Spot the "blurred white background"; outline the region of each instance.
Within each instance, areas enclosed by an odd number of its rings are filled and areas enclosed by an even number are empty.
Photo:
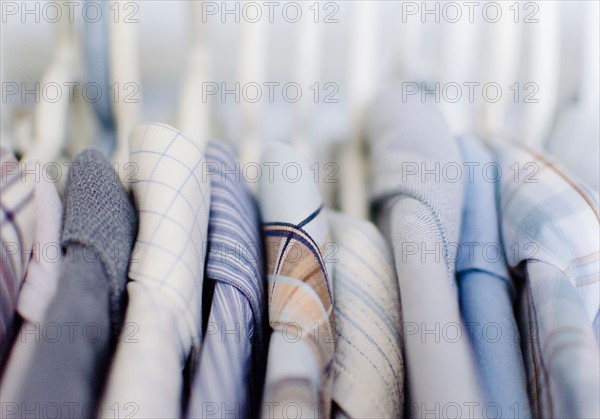
[[[377,91],[392,82],[415,83],[426,82],[429,90],[439,83],[440,105],[455,133],[477,129],[508,131],[527,143],[538,147],[551,144],[553,133],[573,127],[560,128],[560,120],[585,117],[592,125],[586,129],[588,140],[582,144],[592,152],[598,151],[597,125],[599,88],[598,37],[598,1],[490,2],[330,1],[275,2],[277,6],[269,6],[269,2],[204,2],[203,14],[194,15],[189,1],[139,1],[126,12],[132,13],[138,51],[135,57],[139,70],[140,121],[153,120],[176,124],[176,115],[193,28],[200,30],[202,39],[207,47],[210,65],[206,82],[232,87],[237,81],[297,83],[302,87],[302,100],[291,104],[276,89],[273,104],[263,98],[256,105],[242,99],[238,104],[231,95],[223,100],[217,95],[207,98],[210,105],[210,134],[238,146],[251,129],[261,141],[291,141],[301,138],[312,150],[351,139],[357,129],[358,120]],[[3,142],[14,135],[14,114],[25,115],[33,110],[34,96],[6,95],[4,89],[7,82],[33,84],[40,81],[53,56],[57,25],[43,18],[44,2],[12,2],[2,1],[1,60],[3,89],[2,112]],[[75,2],[74,18],[82,64],[79,78],[85,79],[83,2]],[[482,88],[487,83],[495,83],[502,88],[502,98],[495,103],[484,98]],[[316,104],[310,87],[320,82],[320,96]],[[292,23],[296,5],[302,5],[302,19]],[[263,15],[257,23],[249,23],[257,6]],[[23,7],[33,10],[39,6],[41,20],[33,14],[23,14]],[[324,97],[330,92],[338,103],[325,103]],[[457,84],[461,88],[462,98],[453,101]],[[475,86],[473,100],[469,100],[469,85]],[[234,14],[223,11],[239,9],[239,23]],[[558,153],[565,153],[569,147],[556,146]],[[536,99],[538,103],[525,103],[527,96]],[[324,83],[334,83],[330,90],[323,90]],[[274,7],[271,23],[268,15],[270,7]],[[255,124],[254,128],[247,127],[249,119]]]

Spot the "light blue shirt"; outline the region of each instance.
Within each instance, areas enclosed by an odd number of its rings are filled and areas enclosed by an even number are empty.
[[[471,341],[484,391],[490,405],[498,409],[497,417],[531,417],[530,405],[528,400],[525,371],[519,343],[519,335],[513,307],[517,291],[509,275],[499,232],[498,214],[496,202],[498,172],[490,153],[477,139],[466,136],[459,139],[464,162],[463,179],[465,186],[465,200],[463,210],[462,231],[456,265],[456,274],[458,279],[461,312]]]

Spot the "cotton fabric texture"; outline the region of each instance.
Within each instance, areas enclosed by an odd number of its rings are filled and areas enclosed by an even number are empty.
[[[16,392],[15,399],[22,414],[43,408],[54,402],[60,407],[67,406],[74,410],[69,414],[75,417],[93,417],[111,352],[111,344],[120,331],[126,275],[137,223],[135,211],[117,176],[106,159],[97,151],[89,150],[83,152],[74,159],[67,188],[62,244],[65,249],[57,291],[48,308],[41,326],[48,325],[61,329],[54,335],[44,334],[35,344],[29,364],[21,373],[24,377],[20,388]]]
[[[334,302],[334,311],[336,322],[336,344],[333,365],[333,416],[359,418],[403,417],[404,411],[404,367],[402,351],[402,330],[400,298],[392,251],[385,239],[372,223],[359,218],[328,210],[327,215],[335,250],[330,256],[333,268]]]
[[[254,417],[258,412],[266,358],[267,340],[266,291],[260,218],[256,200],[249,191],[235,158],[230,149],[219,142],[211,141],[208,145],[206,155],[207,172],[210,178],[210,187],[211,198],[205,280],[213,282],[214,288],[206,332],[203,342],[196,376],[191,387],[188,417],[197,418],[213,415],[232,415],[238,417]]]
[[[393,248],[402,304],[405,333],[405,357],[409,399],[407,408],[410,416],[421,417],[428,412],[437,412],[439,417],[443,406],[458,406],[462,415],[480,416],[485,401],[481,393],[474,359],[461,317],[455,274],[456,245],[461,229],[461,213],[464,200],[464,185],[450,175],[442,172],[453,165],[462,166],[459,148],[440,113],[432,104],[421,102],[419,97],[403,98],[402,93],[390,89],[374,101],[367,133],[370,145],[371,158],[378,163],[373,165],[372,182],[372,197],[377,224]]]
[[[102,417],[135,415],[141,417],[182,417],[183,370],[191,354],[199,349],[201,338],[202,288],[204,273],[205,249],[210,203],[210,188],[205,172],[204,147],[167,125],[148,123],[135,128],[130,138],[130,159],[137,169],[131,187],[139,217],[139,229],[136,240],[135,251],[130,264],[127,291],[129,299],[125,322],[131,326],[122,333],[112,365],[102,404]]]
[[[476,137],[463,136],[458,140],[465,164],[461,179],[465,187],[465,198],[462,219],[462,229],[456,268],[462,314],[475,355],[479,374],[491,416],[492,408],[501,417],[514,416],[527,419],[532,414],[527,394],[527,385],[519,337],[519,330],[514,311],[519,289],[509,274],[500,233],[497,205],[498,183],[501,175],[492,154]]]

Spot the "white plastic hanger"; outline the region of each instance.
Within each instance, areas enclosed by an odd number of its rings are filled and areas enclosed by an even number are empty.
[[[551,129],[556,116],[559,93],[560,46],[561,32],[558,2],[548,1],[550,2],[534,2],[539,7],[538,22],[527,27],[527,53],[522,64],[524,71],[521,81],[519,101],[518,105],[522,110],[517,128],[517,136],[527,145],[534,148],[540,148]],[[526,100],[537,100],[537,103],[525,103],[525,95],[534,94]],[[529,89],[525,88],[525,83],[531,83]]]
[[[418,76],[423,74],[425,60],[423,59],[424,51],[424,25],[418,17],[405,13],[404,5],[400,4],[401,10],[398,17],[398,22],[396,26],[396,33],[394,41],[396,45],[394,78],[397,81],[420,81]]]
[[[440,107],[452,132],[456,134],[461,134],[471,130],[473,126],[473,106],[469,102],[469,96],[464,83],[473,80],[475,74],[474,67],[476,63],[476,43],[480,26],[465,19],[452,23],[444,21],[441,26],[439,56],[439,64],[437,68],[437,79],[440,84]]]
[[[553,131],[546,145],[547,149],[568,168],[571,173],[598,192],[600,191],[600,164],[598,158],[600,154],[600,129],[598,118],[600,111],[599,85],[600,63],[600,28],[599,15],[600,7],[598,2],[585,2],[580,4],[583,8],[583,22],[584,26],[580,28],[579,39],[582,49],[581,59],[579,63],[579,82],[576,97],[576,101],[561,112]]]
[[[25,150],[23,160],[27,162],[39,162],[43,165],[50,162],[57,162],[65,146],[67,138],[67,115],[71,97],[70,92],[66,91],[68,85],[76,80],[77,47],[74,22],[69,22],[68,14],[63,13],[61,18],[56,24],[56,39],[51,63],[44,73],[40,84],[42,91],[48,86],[58,86],[57,92],[49,88],[39,96],[39,102],[36,107],[34,115],[34,141],[30,149]],[[59,95],[55,100],[55,92]]]
[[[294,80],[304,89],[319,80],[320,66],[319,68],[320,54],[321,23],[316,23],[311,19],[305,18],[296,23],[295,27],[296,31],[295,36],[296,48],[294,56]],[[304,95],[294,106],[294,124],[293,143],[295,147],[303,156],[308,161],[314,161],[314,153],[312,141],[310,137],[311,117],[314,106],[308,95]],[[308,7],[311,7],[309,3],[301,3],[303,16],[309,16],[309,12]]]
[[[191,33],[187,55],[187,61],[180,92],[177,117],[177,128],[190,137],[196,139],[202,147],[207,144],[210,134],[210,104],[202,96],[202,85],[210,78],[210,52],[206,26],[202,19],[202,1],[191,1],[189,5],[190,18],[189,25]]]
[[[139,103],[141,99],[140,86],[140,77],[137,38],[137,25],[122,19],[110,19],[109,35],[110,39],[110,75],[111,85],[118,96],[113,107],[117,133],[115,150],[113,156],[113,161],[119,166],[117,171],[122,181],[131,171],[125,166],[129,161],[129,134],[140,121],[140,107]],[[121,7],[118,1],[112,1],[110,7],[115,8]],[[127,189],[128,185],[126,181],[124,185]]]
[[[583,107],[598,115],[597,110],[600,104],[600,82],[599,78],[600,70],[600,3],[593,1],[584,3],[586,20],[585,33],[583,41],[584,56],[583,67],[581,82],[579,86],[579,96]]]
[[[238,72],[240,84],[244,86],[250,83],[257,83],[262,87],[265,80],[266,42],[266,27],[262,20],[254,23],[248,21],[244,18],[241,29],[240,56]],[[255,163],[259,161],[261,150],[261,128],[260,124],[261,118],[261,102],[251,103],[247,100],[241,99],[241,105],[243,132],[243,137],[239,149],[239,155],[242,166],[251,162]],[[251,188],[255,187],[257,183],[250,183]]]
[[[493,23],[487,22],[483,23],[481,28],[484,33],[483,42],[478,47],[483,58],[477,69],[481,85],[477,92],[477,105],[474,110],[475,121],[474,125],[475,129],[486,135],[507,131],[507,118],[510,110],[515,106],[514,99],[514,93],[510,89],[518,79],[520,59],[524,41],[523,24],[522,16],[515,21],[514,16],[516,3],[495,3],[501,8],[502,18]],[[484,86],[489,83],[497,83],[503,91],[497,102],[484,99]],[[520,84],[519,93],[523,97],[522,87]]]
[[[504,131],[506,127],[508,110],[514,105],[514,95],[510,88],[518,80],[519,70],[519,61],[524,40],[523,27],[523,16],[519,17],[517,22],[513,21],[514,3],[495,3],[501,7],[503,17],[494,23],[484,23],[482,28],[488,35],[484,38],[485,42],[480,47],[484,56],[482,63],[480,83],[485,84],[492,82],[496,83],[502,88],[502,94],[498,102],[493,103],[483,99],[483,92],[478,92],[477,98],[482,106],[478,106],[476,112],[478,117],[477,128],[492,132]],[[519,85],[519,96],[523,98],[523,88]]]
[[[579,86],[581,82],[581,66],[583,58],[584,40],[584,32],[586,28],[586,23],[588,10],[585,5],[586,2],[578,1],[572,2],[560,2],[561,46],[560,44],[561,52],[560,73],[559,112],[572,103],[577,98]]]
[[[339,203],[341,210],[351,215],[364,218],[368,217],[368,200],[366,184],[366,165],[361,144],[362,136],[362,126],[367,107],[376,89],[374,71],[377,22],[377,4],[366,1],[352,2],[352,22],[351,45],[349,61],[350,110],[351,118],[350,138],[342,146],[340,161]]]

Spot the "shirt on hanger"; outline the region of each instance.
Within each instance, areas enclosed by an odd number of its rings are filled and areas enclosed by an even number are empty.
[[[191,353],[198,350],[201,335],[202,289],[207,231],[210,203],[210,187],[205,172],[204,148],[171,127],[163,124],[149,123],[137,127],[130,136],[130,156],[136,170],[131,186],[139,219],[139,228],[128,273],[130,281],[127,285],[128,303],[124,329],[117,347],[103,398],[101,413],[102,417],[125,416],[133,414],[140,417],[182,417],[183,369]]]
[[[402,327],[399,290],[391,248],[373,224],[359,218],[328,210],[327,215],[335,250],[327,254],[333,267],[334,309],[336,324],[336,344],[333,365],[333,416],[359,418],[403,417],[404,411],[404,369],[402,351]]]
[[[331,282],[322,257],[329,234],[327,223],[319,193],[307,163],[290,147],[280,144],[271,144],[263,154],[263,162],[277,163],[273,176],[262,176],[259,182],[259,200],[263,221],[263,231],[266,249],[269,301],[269,320],[273,333],[270,341],[262,409],[262,417],[279,417],[287,414],[287,409],[294,408],[298,417],[329,416],[331,399],[331,368],[335,339]],[[291,166],[297,167],[297,175],[292,178],[291,171],[277,169]]]
[[[558,167],[543,156],[505,142],[496,142],[494,147],[502,172],[499,196],[502,220],[502,231],[508,264],[524,279],[524,291],[521,304],[521,329],[524,336],[525,362],[529,380],[529,393],[536,417],[598,417],[600,413],[600,356],[591,325],[598,314],[600,295],[600,230],[597,198],[590,197],[587,191],[571,179]]]
[[[1,254],[2,258],[0,273],[0,299],[2,303],[0,309],[0,365],[2,364],[13,337],[13,325],[19,292],[25,276],[33,245],[35,228],[34,184],[31,176],[27,176],[23,171],[23,165],[19,163],[8,149],[0,147],[0,156],[1,194],[0,199],[1,208],[0,215],[0,239],[2,246]]]
[[[22,415],[43,408],[51,403],[61,406],[71,405],[73,417],[93,417],[110,356],[112,344],[120,331],[127,269],[136,227],[136,215],[128,197],[109,163],[98,151],[89,150],[81,153],[73,162],[67,187],[64,224],[62,242],[65,252],[56,293],[49,305],[43,320],[39,326],[46,330],[36,342],[28,364],[22,372],[21,385],[11,401],[17,402]]]
[[[21,386],[25,371],[30,363],[42,330],[40,325],[44,320],[45,313],[55,295],[60,277],[63,255],[61,240],[62,231],[63,207],[55,185],[42,176],[36,184],[34,194],[37,219],[35,234],[35,241],[30,262],[28,266],[25,280],[19,294],[17,310],[23,321],[5,364],[0,387],[0,402],[10,402],[15,400],[16,392]]]
[[[465,187],[465,198],[462,221],[462,229],[456,266],[461,311],[474,352],[487,402],[492,403],[501,417],[512,416],[527,418],[532,416],[527,395],[527,387],[522,355],[518,337],[518,328],[513,308],[519,291],[509,274],[500,235],[496,196],[496,184],[499,179],[499,172],[490,152],[474,137],[464,136],[458,139],[465,164],[461,180]]]
[[[251,417],[257,414],[263,381],[267,344],[266,307],[263,258],[263,247],[259,214],[256,201],[246,185],[233,154],[228,147],[212,140],[207,146],[206,165],[210,180],[211,205],[207,239],[206,280],[214,282],[214,290],[206,334],[202,346],[196,373],[191,389],[187,417],[196,418],[214,415],[234,415],[238,417]]]
[[[408,410],[411,416],[420,417],[434,411],[441,417],[443,406],[458,406],[462,415],[480,416],[484,403],[475,366],[475,362],[460,314],[455,272],[455,261],[460,230],[464,187],[456,173],[456,167],[463,165],[459,149],[439,111],[432,104],[421,102],[419,97],[403,98],[401,92],[391,88],[374,102],[368,132],[373,162],[372,201],[375,207],[379,227],[393,247],[403,309],[405,355],[409,400]]]

